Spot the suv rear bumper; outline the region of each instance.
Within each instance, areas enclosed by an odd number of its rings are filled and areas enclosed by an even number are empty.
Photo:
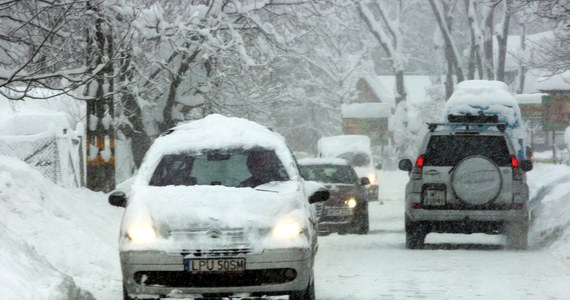
[[[406,214],[407,221],[415,223],[415,226],[421,226],[426,232],[449,233],[476,233],[499,234],[506,232],[507,224],[519,224],[528,226],[529,220],[529,212],[526,210],[485,211],[476,211],[454,210],[439,211],[418,209],[408,210]]]
[[[527,209],[514,210],[516,209],[504,210],[495,210],[491,211],[487,210],[451,210],[415,209],[410,209],[406,212],[411,221],[417,222],[418,221],[439,221],[443,222],[452,221],[464,221],[493,222],[519,222],[528,221],[529,217],[529,213]]]

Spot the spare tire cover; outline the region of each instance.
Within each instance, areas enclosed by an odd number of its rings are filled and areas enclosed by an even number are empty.
[[[457,197],[461,200],[472,205],[481,205],[493,201],[497,197],[501,190],[502,186],[502,179],[499,168],[494,162],[487,158],[482,156],[470,156],[459,162],[456,166],[451,177],[452,188]]]

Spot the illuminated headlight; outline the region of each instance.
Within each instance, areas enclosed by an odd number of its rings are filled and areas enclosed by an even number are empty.
[[[287,219],[279,222],[275,225],[272,231],[273,237],[280,240],[285,240],[292,239],[296,238],[302,234],[303,230],[302,226],[299,222],[293,219]]]
[[[349,198],[349,199],[344,201],[344,205],[350,208],[354,208],[357,204],[357,201],[353,198]]]
[[[371,184],[375,183],[376,181],[376,174],[372,173],[371,172],[368,176],[368,178]]]
[[[148,242],[152,241],[156,239],[156,232],[152,225],[147,223],[138,223],[134,224],[128,228],[127,235],[130,240],[141,243]]]

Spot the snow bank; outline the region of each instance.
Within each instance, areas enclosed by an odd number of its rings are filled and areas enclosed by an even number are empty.
[[[41,292],[57,299],[93,299],[88,290],[100,290],[102,285],[114,280],[121,281],[119,264],[117,238],[122,211],[109,205],[104,194],[91,192],[85,189],[63,189],[45,178],[37,171],[30,168],[27,164],[8,156],[0,156],[0,230],[2,243],[0,249],[0,274],[10,274],[11,280],[0,280],[0,293],[2,299],[18,299],[18,297],[5,297],[11,293],[26,295],[25,289],[29,288],[37,297],[25,297],[21,299],[53,299],[48,297],[42,297]],[[15,281],[30,282],[30,286],[21,284],[21,290],[14,286]],[[93,295],[98,299],[110,299],[111,295]]]
[[[527,173],[531,199],[530,204],[533,209],[531,231],[529,234],[529,238],[535,248],[540,248],[545,247],[565,258],[570,260],[570,203],[568,200],[570,197],[570,185],[566,184],[570,181],[570,167],[565,165],[558,165],[537,163],[532,171]]]

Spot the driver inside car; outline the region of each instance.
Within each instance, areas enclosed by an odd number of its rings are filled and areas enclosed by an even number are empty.
[[[277,162],[275,158],[275,154],[270,151],[251,151],[248,156],[247,161],[247,167],[251,175],[250,177],[240,183],[240,187],[254,187],[274,181],[282,180],[281,176],[278,173],[278,167]]]

